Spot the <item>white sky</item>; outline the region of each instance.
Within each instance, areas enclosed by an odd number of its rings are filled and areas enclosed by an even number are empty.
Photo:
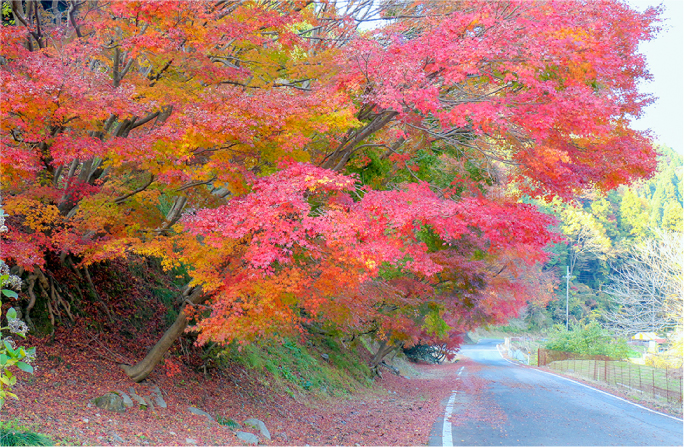
[[[646,55],[650,73],[654,76],[654,80],[641,86],[641,91],[654,94],[658,98],[655,103],[647,108],[643,117],[633,123],[633,127],[641,130],[649,128],[653,131],[658,142],[671,147],[680,154],[684,154],[684,0],[628,0],[629,4],[641,11],[650,6],[656,6],[662,3],[665,7],[663,29],[655,39],[640,46],[640,50]]]

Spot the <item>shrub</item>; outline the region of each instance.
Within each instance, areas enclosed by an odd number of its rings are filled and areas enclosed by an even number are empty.
[[[4,422],[0,422],[0,447],[9,446],[50,446],[54,445],[51,439],[43,435],[34,432],[28,431],[26,427],[21,426],[13,421],[6,421]]]
[[[570,330],[566,330],[562,325],[555,325],[545,346],[547,349],[566,352],[570,352],[587,355],[605,355],[615,359],[627,359],[631,351],[625,339],[615,337],[614,334],[603,328],[595,321],[591,321],[587,323],[580,321],[580,322],[572,324]]]
[[[443,362],[445,358],[445,352],[442,347],[422,344],[420,344],[403,350],[408,359],[414,362],[423,362],[431,364],[439,364]]]
[[[5,401],[9,397],[19,399],[11,390],[18,380],[14,374],[16,369],[31,373],[33,372],[33,368],[30,364],[35,357],[35,348],[26,348],[18,345],[11,335],[4,335],[8,333],[24,338],[29,327],[19,318],[16,310],[11,307],[6,311],[5,316],[8,325],[0,328],[0,410],[3,406]],[[19,296],[13,289],[21,290],[21,279],[11,274],[7,265],[4,261],[0,259],[0,319],[3,315],[1,310],[2,298],[6,297],[15,299]],[[4,219],[0,213],[0,228],[4,228]]]

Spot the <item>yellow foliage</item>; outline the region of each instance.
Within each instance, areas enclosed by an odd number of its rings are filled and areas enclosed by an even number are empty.
[[[47,231],[55,225],[61,220],[61,215],[57,207],[51,204],[46,204],[34,199],[22,197],[9,197],[3,207],[7,214],[13,216],[23,216],[23,224],[36,232],[42,232]]]

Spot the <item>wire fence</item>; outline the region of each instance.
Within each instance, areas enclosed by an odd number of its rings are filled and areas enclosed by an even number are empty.
[[[621,361],[614,360],[609,357],[597,355],[595,356],[548,350],[540,348],[538,352],[538,366],[544,366],[559,371],[567,372],[622,388],[626,391],[637,392],[672,402],[682,403],[682,368],[658,368]]]

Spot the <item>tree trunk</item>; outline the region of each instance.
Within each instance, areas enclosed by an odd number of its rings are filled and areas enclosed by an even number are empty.
[[[183,333],[187,326],[187,314],[181,309],[176,320],[165,332],[161,338],[149,352],[144,359],[132,366],[123,364],[120,365],[126,374],[135,382],[140,382],[145,379],[162,359],[164,355],[171,346]],[[196,287],[192,289],[186,289],[184,303],[195,304],[199,304],[205,300],[201,287]]]
[[[388,343],[387,340],[382,340],[371,362],[371,367],[377,371],[377,369],[381,362],[383,361],[384,357],[397,348],[397,347],[393,345]]]

